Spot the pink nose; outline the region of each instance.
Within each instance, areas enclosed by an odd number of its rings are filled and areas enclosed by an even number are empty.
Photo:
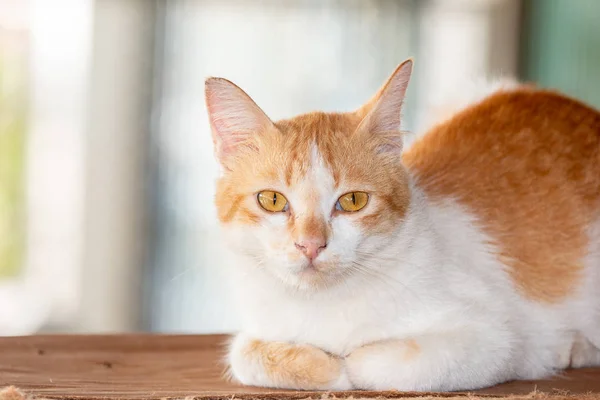
[[[296,248],[304,253],[311,261],[315,259],[323,249],[327,248],[327,242],[323,239],[309,239],[307,240],[303,240],[295,244]]]

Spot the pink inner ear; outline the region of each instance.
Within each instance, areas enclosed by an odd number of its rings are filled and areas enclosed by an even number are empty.
[[[372,99],[358,111],[360,115],[366,111],[366,115],[360,125],[358,129],[369,134],[376,135],[381,135],[381,139],[385,142],[381,147],[381,151],[390,152],[401,152],[403,143],[402,134],[400,130],[402,106],[412,69],[412,60],[407,60],[399,66],[373,99]]]
[[[232,155],[243,143],[248,141],[249,135],[241,133],[237,134],[230,135],[224,140],[220,140],[220,146],[219,150],[221,157],[226,157]]]
[[[389,79],[382,91],[379,99],[374,106],[371,112],[371,129],[376,132],[380,132],[395,131],[400,129],[402,107],[407,87],[409,82],[412,69],[412,61],[407,61],[400,66]]]
[[[206,81],[206,102],[213,133],[213,139],[219,160],[223,163],[227,157],[233,155],[238,148],[248,142],[252,135],[256,134],[273,124],[270,120],[245,92],[234,84],[224,79],[212,78]]]

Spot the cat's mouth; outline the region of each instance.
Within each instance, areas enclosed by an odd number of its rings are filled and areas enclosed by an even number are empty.
[[[314,275],[322,273],[322,272],[319,267],[312,262],[309,262],[309,263],[302,267],[299,272],[298,275],[302,277],[313,277]]]
[[[329,263],[322,262],[316,261],[318,262],[307,262],[296,270],[294,274],[299,287],[310,290],[320,289],[333,286],[340,281],[341,275],[337,273],[338,266],[333,266]]]
[[[330,263],[319,260],[308,260],[300,266],[298,272],[299,275],[304,275],[311,276],[315,274],[327,274],[330,269]]]

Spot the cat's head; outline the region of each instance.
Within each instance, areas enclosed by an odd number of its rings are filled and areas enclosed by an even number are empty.
[[[401,107],[412,69],[412,59],[401,64],[374,97],[355,112],[341,113],[310,113],[287,120],[272,122],[244,91],[226,79],[210,78],[206,81],[206,98],[217,158],[224,171],[217,184],[216,204],[219,218],[236,250],[249,257],[256,267],[264,269],[288,285],[303,290],[316,290],[334,285],[352,274],[365,273],[383,262],[380,253],[405,216],[410,198],[407,174],[401,163],[402,137],[400,130]]]

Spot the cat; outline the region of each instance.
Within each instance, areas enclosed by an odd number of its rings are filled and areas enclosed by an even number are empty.
[[[237,258],[229,276],[243,328],[230,342],[227,358],[233,377],[245,385],[308,390],[377,390],[438,391],[472,390],[511,380],[543,378],[567,368],[600,365],[600,159],[600,112],[558,93],[527,86],[504,87],[468,105],[436,125],[403,152],[403,134],[400,128],[402,105],[412,71],[413,60],[403,61],[373,98],[353,112],[334,113],[314,112],[274,123],[239,86],[219,77],[206,79],[206,101],[217,159],[221,166],[215,201],[224,236]]]

